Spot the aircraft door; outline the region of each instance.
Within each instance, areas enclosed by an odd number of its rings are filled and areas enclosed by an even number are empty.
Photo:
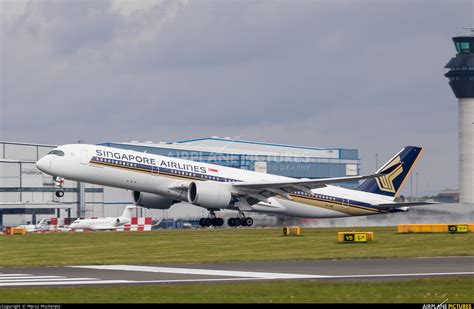
[[[86,165],[89,163],[89,158],[88,151],[86,150],[81,150],[80,155],[80,163]]]
[[[349,196],[347,194],[343,194],[342,197],[342,206],[345,208],[349,208]]]

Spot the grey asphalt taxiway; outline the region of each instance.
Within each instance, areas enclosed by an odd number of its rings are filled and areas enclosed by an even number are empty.
[[[103,285],[118,284],[172,284],[270,280],[402,280],[414,278],[441,276],[474,275],[474,256],[464,257],[417,258],[405,259],[371,259],[349,260],[325,260],[305,261],[237,263],[215,264],[185,264],[135,265],[89,265],[31,268],[0,268],[0,287],[53,286]]]

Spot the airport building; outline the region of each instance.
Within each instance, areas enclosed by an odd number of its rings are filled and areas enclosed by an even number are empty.
[[[35,166],[36,161],[53,149],[55,145],[30,144],[29,143],[0,142],[0,226],[35,223],[42,218],[58,217],[64,218],[119,216],[126,205],[132,203],[131,192],[126,190],[81,183],[66,180],[64,186],[65,196],[58,199],[54,194],[56,190],[52,176],[41,173]],[[243,169],[298,178],[326,178],[358,175],[360,170],[360,161],[357,149],[307,147],[238,140],[227,138],[213,137],[176,142],[144,143],[135,142],[123,143],[113,142],[101,143],[100,145],[180,158]],[[138,208],[137,215],[150,216],[156,219],[185,218],[194,218],[208,215],[205,209],[184,203],[174,204],[169,210],[153,210]],[[352,188],[357,186],[357,182],[340,184]]]

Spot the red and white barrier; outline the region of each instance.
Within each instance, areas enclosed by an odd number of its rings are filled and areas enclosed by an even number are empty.
[[[136,217],[132,217],[131,219],[131,223],[130,224],[126,224],[123,226],[116,229],[118,231],[150,231],[152,226],[152,218],[150,217],[144,217],[140,218]]]
[[[132,217],[130,224],[126,224],[120,227],[110,230],[113,231],[125,232],[132,231],[150,231],[152,226],[152,217]],[[67,231],[68,225],[73,222],[69,222],[68,218],[50,218],[50,224],[49,229],[44,231],[37,231],[38,233],[45,232],[58,232]],[[89,230],[78,229],[76,232],[88,232]]]

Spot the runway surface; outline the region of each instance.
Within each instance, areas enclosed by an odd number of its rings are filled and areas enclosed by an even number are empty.
[[[28,268],[0,268],[0,287],[55,286],[101,285],[120,284],[173,284],[270,280],[404,280],[412,278],[457,275],[474,275],[474,257],[441,257],[437,258],[386,259],[344,260],[293,261],[289,262],[265,262],[221,264],[139,265],[91,265],[56,267]]]

